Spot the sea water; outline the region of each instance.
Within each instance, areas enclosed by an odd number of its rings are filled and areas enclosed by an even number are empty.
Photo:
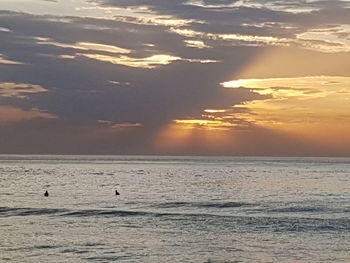
[[[1,155],[0,160],[0,262],[161,262],[313,262],[350,262],[350,159],[312,158],[261,158],[122,156],[33,156]],[[47,189],[49,197],[43,196]],[[115,189],[121,194],[115,196]]]

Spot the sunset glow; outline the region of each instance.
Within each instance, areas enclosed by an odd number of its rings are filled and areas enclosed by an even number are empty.
[[[242,155],[313,156],[350,156],[350,31],[350,4],[346,1],[291,1],[283,0],[221,1],[191,0],[187,1],[97,0],[38,1],[34,0],[5,0],[0,3],[0,105],[2,109],[1,121],[7,128],[0,132],[6,140],[7,148],[0,145],[0,151],[11,152],[11,146],[22,142],[18,148],[35,153],[31,142],[41,143],[43,137],[59,137],[56,144],[47,147],[47,153],[66,152],[109,154]],[[40,130],[46,134],[29,133],[28,142],[23,144],[23,130]],[[79,146],[73,146],[79,137]]]
[[[183,125],[186,127],[192,127],[190,128],[197,127],[202,127],[206,129],[218,129],[230,127],[234,127],[235,125],[232,123],[215,120],[175,120],[174,122],[177,124]]]
[[[263,95],[267,95],[267,99],[249,101],[239,105],[234,105],[234,109],[240,108],[246,111],[243,113],[236,113],[234,117],[265,128],[281,130],[311,139],[334,144],[340,137],[342,143],[349,143],[350,139],[345,135],[350,132],[350,126],[349,122],[350,118],[350,77],[325,76],[317,77],[284,78],[268,79],[244,79],[225,82],[221,84],[227,88],[233,88],[248,89],[252,92]]]

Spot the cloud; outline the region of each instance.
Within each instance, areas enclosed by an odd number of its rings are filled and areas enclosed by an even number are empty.
[[[112,121],[100,120],[98,120],[98,123],[105,126],[106,127],[108,127],[112,129],[125,129],[138,127],[142,127],[143,125],[140,123],[116,123]]]
[[[315,1],[311,2],[299,1],[217,1],[175,1],[135,0],[130,1],[116,0],[101,1],[101,5],[123,8],[130,8],[143,6],[159,15],[169,15],[175,18],[189,20],[187,24],[173,26],[172,31],[192,39],[187,41],[204,41],[209,39],[221,43],[216,40],[223,40],[231,42],[236,45],[250,45],[255,44],[288,46],[297,45],[304,48],[327,52],[338,52],[349,51],[349,44],[345,37],[336,39],[325,33],[320,33],[320,36],[309,37],[314,30],[331,25],[341,27],[349,23],[347,18],[350,14],[349,4],[345,1]],[[265,25],[274,25],[271,28]],[[319,40],[318,44],[314,40]]]
[[[37,40],[37,44],[42,45],[50,45],[59,47],[64,48],[73,49],[81,51],[98,51],[117,54],[122,53],[129,53],[132,51],[131,50],[123,48],[118,47],[113,45],[109,45],[97,43],[87,42],[79,42],[72,44],[55,42],[47,38],[36,37],[35,40]]]
[[[350,52],[350,25],[335,25],[333,26],[329,26],[325,28],[318,28],[309,30],[296,36],[298,40],[302,40],[302,41],[307,48],[316,49],[326,52]]]
[[[11,30],[9,30],[9,29],[4,27],[0,27],[0,32],[11,32]]]
[[[36,85],[24,83],[3,82],[0,82],[0,97],[6,97],[25,98],[29,95],[32,94],[44,92],[47,92],[48,90],[39,85]]]
[[[138,25],[104,20],[73,18],[77,22],[72,24],[37,16],[14,13],[7,13],[0,17],[0,22],[10,27],[14,34],[3,40],[13,45],[3,45],[2,50],[6,55],[25,62],[27,66],[5,67],[0,73],[0,77],[6,82],[37,83],[49,91],[19,105],[28,107],[33,103],[60,117],[78,120],[88,119],[92,121],[100,119],[110,119],[118,122],[141,123],[159,123],[168,122],[192,112],[199,112],[205,107],[215,106],[219,104],[230,105],[242,100],[232,92],[221,99],[219,84],[224,75],[231,74],[233,69],[250,57],[247,51],[235,50],[227,50],[227,54],[217,56],[217,52],[213,50],[211,55],[204,51],[193,52],[193,48],[185,46],[184,38],[173,33],[161,26]],[[243,60],[226,63],[218,62],[212,67],[210,62],[220,61],[225,57],[237,55],[242,56]],[[88,23],[110,28],[106,30],[86,29]],[[118,53],[119,48],[128,51],[127,55]],[[116,85],[108,81],[115,80],[122,84]],[[97,111],[90,105],[96,105]],[[153,69],[145,72],[144,68]],[[22,40],[16,42],[15,38]],[[160,66],[158,71],[155,66]],[[128,64],[127,68],[122,64]],[[160,54],[170,54],[165,56]]]
[[[88,54],[78,53],[77,55],[106,62],[132,67],[140,68],[151,69],[164,65],[167,65],[175,61],[183,61],[203,63],[214,63],[219,61],[214,60],[190,59],[186,59],[169,55],[164,54],[154,55],[149,57],[143,58],[133,58],[125,56],[120,56],[118,57],[105,55],[95,54]]]
[[[186,40],[184,41],[188,47],[202,48],[210,48],[210,46],[206,45],[203,41],[199,40]]]
[[[96,54],[82,54],[78,53],[77,55],[84,56],[89,58],[111,63],[114,64],[118,64],[127,66],[131,67],[144,68],[152,69],[158,66],[170,64],[172,62],[177,60],[181,60],[181,58],[168,55],[154,55],[150,57],[144,58],[133,58],[125,56],[116,57],[112,56]]]
[[[16,65],[23,64],[22,62],[14,61],[15,60],[11,60],[4,58],[0,53],[0,64]]]
[[[347,88],[350,83],[350,77],[328,76],[309,76],[308,77],[286,78],[249,79],[240,79],[221,83],[224,88],[245,88],[262,95],[270,95],[276,99],[284,99],[293,97],[297,97],[301,99],[325,97],[335,93],[350,93]]]
[[[17,122],[27,121],[35,119],[54,119],[57,117],[55,116],[50,114],[42,111],[38,109],[24,110],[17,108],[9,106],[0,106],[0,125],[9,124],[11,124]]]

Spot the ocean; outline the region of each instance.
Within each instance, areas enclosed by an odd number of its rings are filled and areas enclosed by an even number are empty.
[[[0,262],[144,262],[155,263],[172,262],[210,263],[255,262],[350,262],[350,158],[271,158],[249,157],[176,157],[141,156],[40,156],[0,155]],[[46,190],[50,196],[43,196]],[[115,194],[116,189],[121,195]]]

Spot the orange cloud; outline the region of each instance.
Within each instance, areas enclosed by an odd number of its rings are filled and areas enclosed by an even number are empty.
[[[39,118],[44,119],[53,119],[57,118],[57,117],[51,114],[42,111],[38,109],[32,109],[27,111],[17,108],[9,106],[0,106],[0,124],[7,124],[15,122],[26,121]]]

